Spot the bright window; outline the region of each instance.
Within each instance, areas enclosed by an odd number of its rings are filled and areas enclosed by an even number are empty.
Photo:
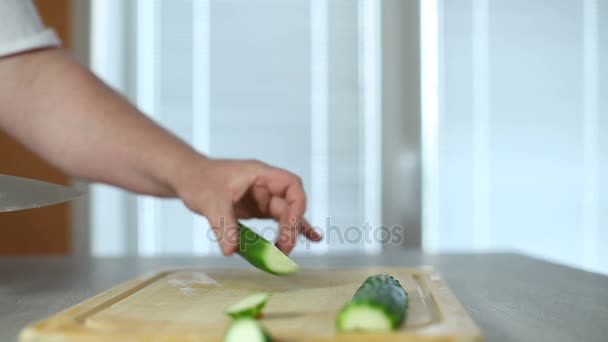
[[[540,0],[503,1],[473,0],[469,1],[427,0],[422,3],[422,67],[425,177],[425,247],[431,251],[513,250],[597,271],[608,272],[608,232],[605,228],[608,221],[606,177],[599,177],[608,160],[607,141],[600,133],[605,126],[608,101],[605,84],[606,72],[601,62],[608,58],[607,30],[608,4],[595,0],[562,1]]]
[[[105,80],[121,91],[151,117],[201,151],[214,157],[231,158],[255,158],[294,171],[302,177],[310,200],[307,215],[313,224],[322,228],[337,227],[330,244],[300,245],[295,253],[319,253],[348,251],[375,252],[380,248],[375,242],[352,238],[341,241],[343,232],[350,226],[378,226],[380,219],[380,196],[379,25],[379,6],[374,0],[346,1],[229,1],[179,0],[175,1],[141,0],[137,1],[97,0],[92,5],[92,68]],[[93,255],[218,254],[219,250],[210,239],[212,235],[204,219],[191,213],[177,200],[164,200],[132,195],[107,186],[95,185],[91,192],[91,238]],[[273,223],[265,221],[249,222],[258,230]]]

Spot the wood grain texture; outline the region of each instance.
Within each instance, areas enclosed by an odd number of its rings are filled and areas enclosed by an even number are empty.
[[[209,269],[188,269],[164,271],[127,282],[45,320],[28,327],[21,333],[21,342],[41,341],[220,341],[230,318],[223,312],[225,308],[249,294],[262,291],[270,293],[271,297],[264,311],[262,322],[271,334],[280,341],[403,341],[481,341],[480,331],[442,279],[430,270],[390,267],[367,267],[369,268],[306,270],[290,277],[279,277],[262,273],[257,270]],[[335,331],[335,316],[368,275],[386,273],[394,276],[402,283],[409,295],[409,306],[406,324],[397,332],[384,334],[340,334]]]
[[[0,214],[0,230],[2,234],[0,241],[0,255],[30,255],[67,254],[71,251],[70,207],[68,203],[49,207]],[[65,185],[69,182],[68,176],[56,169],[34,154],[7,134],[0,130],[0,173],[28,177]],[[70,33],[71,27],[70,0],[38,0],[34,2],[38,7],[42,18],[46,25],[55,29],[63,41],[66,47],[70,47],[71,38]]]

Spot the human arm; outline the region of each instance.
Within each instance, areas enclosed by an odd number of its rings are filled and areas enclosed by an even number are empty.
[[[205,157],[149,119],[60,49],[43,49],[0,58],[0,127],[50,162],[73,176],[115,185],[137,192],[164,197],[180,197],[190,209],[207,217],[216,233],[223,253],[229,255],[236,251],[237,218],[271,217],[279,221],[280,231],[278,245],[287,254],[293,247],[299,231],[312,240],[320,240],[319,236],[303,218],[306,205],[306,198],[299,178],[289,172],[255,161],[218,160]]]

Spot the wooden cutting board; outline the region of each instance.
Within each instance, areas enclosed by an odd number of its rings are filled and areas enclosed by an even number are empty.
[[[273,337],[282,341],[481,341],[480,331],[442,279],[430,269],[375,267],[351,269],[306,269],[293,276],[281,277],[266,274],[254,269],[181,269],[167,270],[129,281],[42,321],[29,326],[22,331],[20,338],[22,342],[108,341],[220,341],[230,320],[223,312],[225,308],[249,294],[263,291],[272,294],[261,321]],[[343,334],[335,332],[335,318],[338,311],[351,297],[367,276],[381,273],[390,274],[399,280],[409,294],[409,306],[406,322],[402,328],[394,333],[376,334]]]

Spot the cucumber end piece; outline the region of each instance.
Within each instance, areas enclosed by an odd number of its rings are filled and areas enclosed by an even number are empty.
[[[225,334],[224,339],[225,342],[242,342],[246,341],[251,342],[265,342],[271,340],[259,322],[252,318],[241,318],[234,321],[228,328]]]
[[[250,295],[235,303],[226,309],[225,313],[234,318],[246,317],[250,317],[255,318],[260,314],[267,302],[270,296],[268,293],[256,293],[251,295]]]
[[[272,243],[256,233],[256,232],[244,225],[240,223],[239,248],[239,253],[243,258],[256,267],[264,271],[277,275],[287,275],[295,273],[299,270],[299,266],[280,250]]]
[[[288,275],[293,274],[299,271],[300,266],[291,259],[276,247],[271,246],[275,248],[266,248],[264,257],[266,269],[271,273],[278,275]]]
[[[384,311],[377,307],[367,304],[352,303],[343,308],[338,316],[337,323],[338,330],[344,332],[387,332],[393,330],[391,321]]]

